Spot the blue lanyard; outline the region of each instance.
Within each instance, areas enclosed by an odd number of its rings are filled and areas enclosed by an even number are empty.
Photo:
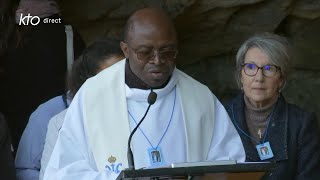
[[[265,142],[266,136],[268,131],[269,125],[275,109],[275,107],[277,104],[277,102],[274,106],[271,113],[270,113],[268,121],[267,127],[265,131],[262,143],[256,139],[245,132],[239,127],[235,118],[234,111],[234,103],[232,103],[232,111],[233,119],[234,123],[236,126],[244,135],[260,144],[264,144]]]
[[[165,131],[158,143],[156,147],[153,146],[151,142],[140,127],[139,128],[139,129],[147,140],[148,142],[154,150],[158,149],[158,147],[160,144],[162,140],[167,132],[172,120],[173,115],[175,107],[176,99],[176,90],[175,88],[174,95],[174,100],[171,116],[169,122]],[[130,112],[129,110],[128,112],[130,116],[136,124],[137,126],[137,123],[135,119]]]

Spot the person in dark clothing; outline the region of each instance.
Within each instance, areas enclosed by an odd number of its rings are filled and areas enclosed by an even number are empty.
[[[281,36],[269,33],[262,33],[254,36],[248,39],[239,49],[237,55],[237,65],[236,78],[242,91],[226,108],[241,138],[246,154],[246,161],[258,162],[263,161],[270,161],[275,162],[275,169],[270,173],[265,175],[264,179],[291,179],[316,180],[320,179],[320,138],[319,127],[314,113],[310,113],[303,110],[295,105],[287,103],[281,92],[284,86],[290,71],[289,64],[290,60],[289,45],[287,40]]]
[[[17,43],[17,40],[14,41],[13,39],[19,39],[19,36],[18,31],[15,24],[15,10],[18,3],[18,0],[1,0],[0,3],[0,81],[2,84],[0,90],[0,111],[3,111],[4,107],[4,102],[3,98],[5,93],[3,86],[4,81],[5,65],[5,58],[8,52],[9,48],[9,44],[11,44],[10,46],[16,47]]]
[[[27,123],[28,118],[32,112],[36,109],[38,105],[53,97],[65,93],[65,83],[67,68],[67,52],[66,48],[67,40],[65,30],[66,23],[61,16],[55,1],[49,0],[21,0],[16,13],[16,29],[18,29],[20,36],[13,36],[8,46],[7,52],[3,55],[4,63],[4,76],[5,86],[3,111],[8,119],[9,126],[13,131],[13,143],[15,150],[19,142],[22,133]],[[77,58],[85,47],[83,40],[78,33],[74,30],[73,38],[74,54],[74,58]],[[21,24],[20,18],[29,13],[41,18],[39,24],[35,25],[27,25]],[[61,19],[56,23],[45,23],[44,19]]]
[[[11,150],[11,144],[9,132],[4,116],[0,113],[0,179],[3,180],[14,180],[16,179],[15,174],[15,170],[13,158]]]

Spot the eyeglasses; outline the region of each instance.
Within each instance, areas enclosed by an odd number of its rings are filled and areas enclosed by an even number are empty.
[[[178,50],[174,49],[163,50],[159,50],[161,51],[152,49],[150,50],[136,50],[128,46],[129,47],[134,51],[137,56],[137,57],[139,60],[147,62],[148,61],[154,60],[154,59],[157,53],[159,59],[164,60],[172,60],[176,59],[177,53],[178,55]]]
[[[242,65],[242,69],[243,68],[246,75],[251,76],[255,76],[257,73],[259,69],[261,69],[264,76],[268,77],[272,77],[275,76],[280,68],[276,66],[272,65],[266,65],[262,67],[260,67],[253,63],[246,63]]]

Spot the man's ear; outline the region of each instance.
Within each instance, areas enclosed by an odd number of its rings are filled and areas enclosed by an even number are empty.
[[[128,46],[125,42],[121,41],[120,44],[120,46],[126,58],[129,58],[129,51]]]

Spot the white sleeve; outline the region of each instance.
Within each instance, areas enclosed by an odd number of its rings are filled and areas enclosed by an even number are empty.
[[[48,125],[44,148],[43,151],[41,161],[41,167],[40,171],[39,180],[43,180],[44,172],[50,159],[51,155],[57,140],[59,131],[61,127],[65,116],[66,110],[65,110],[51,118]]]
[[[245,153],[242,142],[239,135],[230,119],[228,114],[223,106],[218,99],[214,95],[215,113],[214,127],[211,145],[208,156],[208,160],[235,160],[238,162],[245,162]]]
[[[65,118],[64,123],[59,133],[59,135],[44,175],[44,180],[68,180],[72,179],[81,180],[114,180],[119,175],[114,172],[107,170],[99,172],[97,168],[91,151],[89,148],[84,128],[84,113],[81,92],[78,92],[71,104],[68,110]]]

